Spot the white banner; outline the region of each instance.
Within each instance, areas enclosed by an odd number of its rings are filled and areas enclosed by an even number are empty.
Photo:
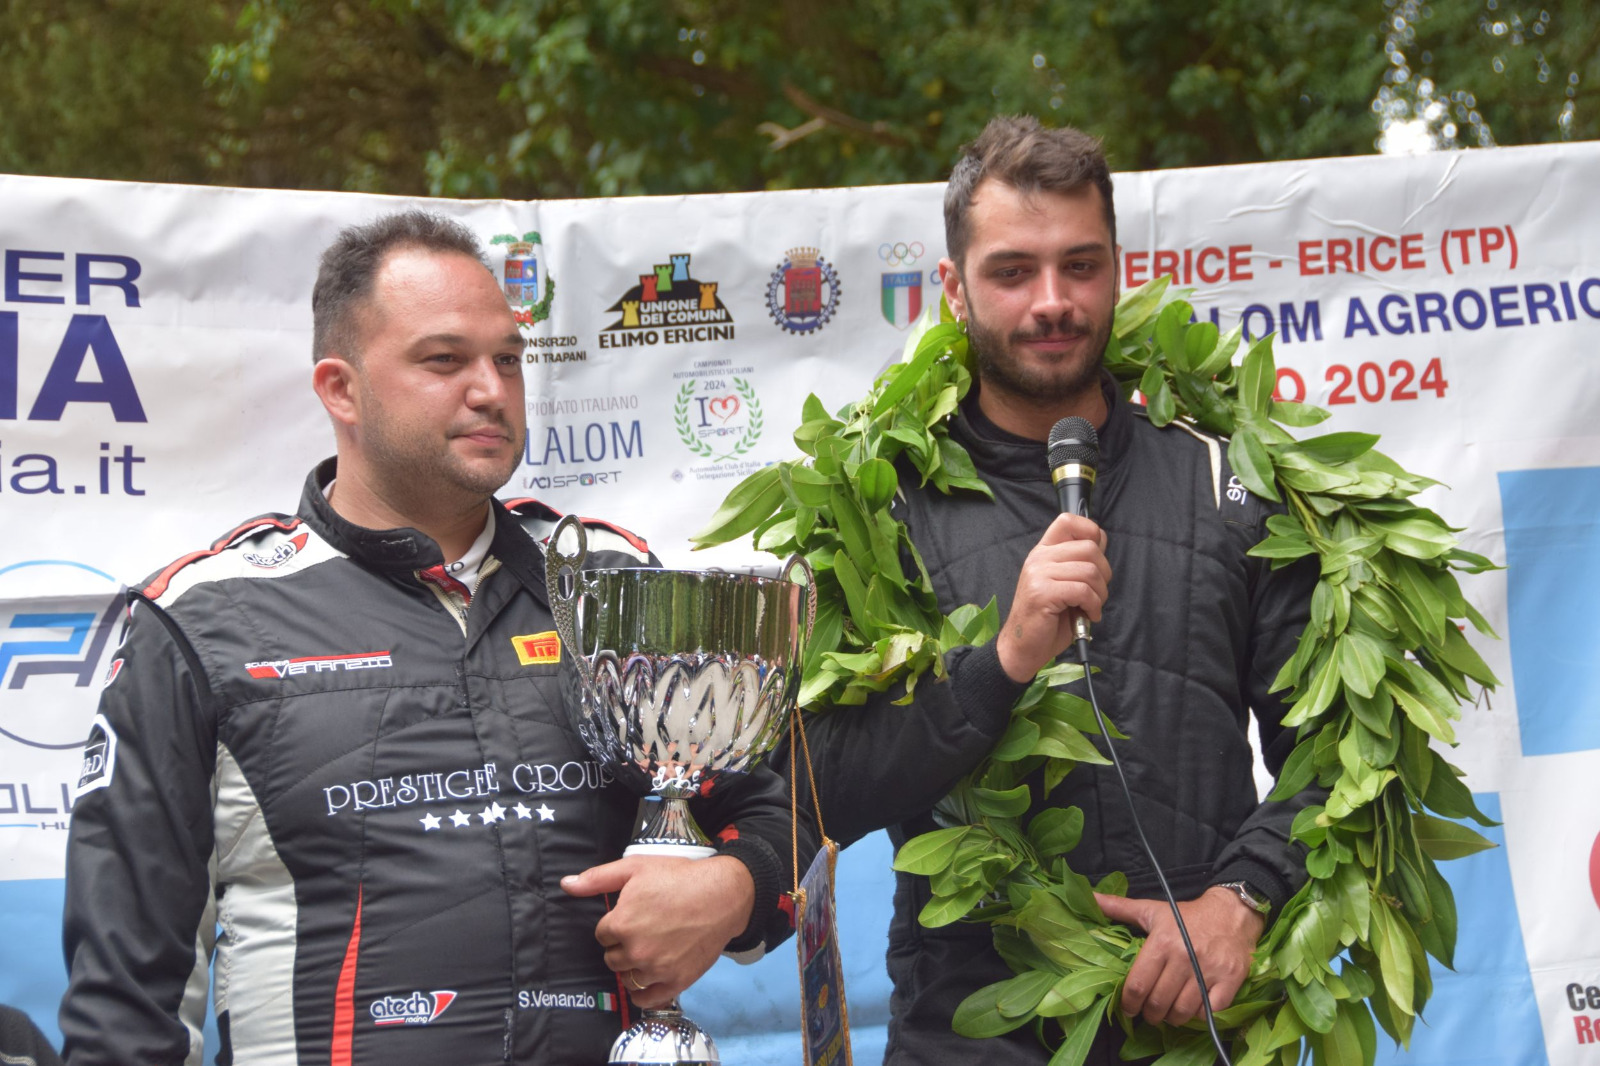
[[[1600,622],[1586,601],[1600,583],[1600,254],[1591,247],[1600,227],[1600,144],[1117,175],[1123,287],[1166,273],[1193,290],[1198,313],[1278,336],[1279,394],[1329,407],[1332,428],[1376,431],[1401,464],[1446,483],[1423,497],[1506,569],[1467,580],[1467,592],[1506,640],[1474,642],[1506,684],[1487,707],[1467,709],[1454,755],[1486,809],[1503,817],[1502,848],[1447,866],[1462,908],[1458,974],[1444,974],[1406,1062],[1600,1064],[1600,655]],[[62,983],[57,917],[70,794],[108,651],[109,614],[118,589],[265,510],[293,510],[306,469],[332,450],[332,436],[310,388],[310,294],[319,252],[341,227],[412,203],[392,198],[0,177],[0,945],[0,1000],[24,1005],[49,1032]],[[614,520],[645,535],[668,565],[740,564],[751,554],[735,547],[690,556],[685,541],[741,476],[795,452],[789,436],[810,391],[834,409],[857,396],[902,347],[911,318],[938,298],[942,185],[556,203],[417,201],[461,219],[483,240],[528,336],[529,443],[507,493]],[[851,922],[854,897],[887,893],[880,868],[842,885],[840,920],[862,1062],[886,1009],[880,907],[868,928]],[[754,972],[708,974],[700,1021],[771,1033],[793,1024],[783,1005],[752,1001],[752,988],[783,989],[790,962],[775,958]],[[794,1061],[798,1036],[783,1044],[770,1061]]]

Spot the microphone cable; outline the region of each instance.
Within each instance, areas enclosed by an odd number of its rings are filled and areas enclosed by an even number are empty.
[[[1089,700],[1119,779],[1137,834],[1174,917],[1200,990],[1202,1008],[1209,1032],[1223,1066],[1233,1066],[1215,1025],[1213,1011],[1209,1001],[1209,991],[1178,904],[1139,820],[1125,773],[1095,694],[1091,678],[1088,649],[1089,638],[1080,632],[1076,644],[1084,672],[1083,676]]]

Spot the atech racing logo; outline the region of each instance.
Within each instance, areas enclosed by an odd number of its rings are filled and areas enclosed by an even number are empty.
[[[457,996],[456,991],[436,991],[429,993],[414,991],[408,996],[386,996],[373,1002],[368,1008],[375,1024],[381,1026],[404,1025],[427,1025],[436,1020],[452,1003]]]

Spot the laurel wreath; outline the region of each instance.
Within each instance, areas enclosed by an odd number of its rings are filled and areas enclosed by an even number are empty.
[[[1451,527],[1410,498],[1432,484],[1373,449],[1377,436],[1346,431],[1297,440],[1283,427],[1309,428],[1329,416],[1314,405],[1276,401],[1271,337],[1254,342],[1236,365],[1241,329],[1222,334],[1157,279],[1120,300],[1105,363],[1126,393],[1142,392],[1153,425],[1183,419],[1227,438],[1230,464],[1246,489],[1287,508],[1268,520],[1269,536],[1249,552],[1279,567],[1311,554],[1321,563],[1308,626],[1272,688],[1290,692],[1284,723],[1298,734],[1271,798],[1284,800],[1315,784],[1328,796],[1296,815],[1290,837],[1308,847],[1308,879],[1262,938],[1246,983],[1216,1020],[1237,1066],[1294,1066],[1308,1051],[1326,1066],[1370,1066],[1376,1055],[1376,1025],[1404,1046],[1432,990],[1430,958],[1451,967],[1458,923],[1453,894],[1435,864],[1494,846],[1459,819],[1492,825],[1434,743],[1453,744],[1459,702],[1498,682],[1453,619],[1495,635],[1461,593],[1454,573],[1492,569],[1489,559],[1460,549]],[[887,509],[899,484],[898,462],[941,492],[990,492],[946,424],[973,383],[965,335],[942,304],[939,323],[926,316],[903,361],[881,373],[866,397],[831,416],[813,394],[793,438],[806,457],[766,466],[736,486],[693,542],[700,548],[749,535],[763,551],[805,553],[816,575],[819,603],[800,696],[803,707],[836,713],[899,684],[908,703],[920,678],[943,679],[945,651],[990,640],[999,626],[995,602],[942,614],[916,546]],[[933,927],[963,919],[990,922],[997,950],[1017,976],[977,991],[959,1006],[952,1025],[967,1037],[996,1036],[1053,1017],[1063,1033],[1051,1066],[1081,1064],[1103,1018],[1126,1031],[1125,1058],[1161,1054],[1161,1066],[1200,1066],[1213,1058],[1209,1036],[1197,1021],[1175,1029],[1125,1017],[1118,1008],[1123,982],[1143,938],[1103,917],[1092,893],[1126,894],[1127,879],[1119,872],[1092,886],[1067,863],[1084,827],[1081,809],[1052,807],[1023,823],[1035,800],[1030,775],[1040,774],[1046,794],[1079,762],[1107,762],[1085,735],[1096,728],[1089,704],[1058,686],[1081,675],[1080,667],[1059,664],[1042,671],[1020,699],[998,747],[937,807],[945,828],[909,840],[896,856],[895,869],[928,877],[932,896],[918,920]]]
[[[735,389],[749,411],[746,429],[731,452],[719,455],[706,443],[694,435],[689,422],[688,409],[696,379],[688,379],[677,395],[674,406],[674,417],[681,441],[696,454],[716,461],[741,455],[753,448],[758,441],[764,428],[764,418],[761,404],[752,387],[745,378],[733,377]]]

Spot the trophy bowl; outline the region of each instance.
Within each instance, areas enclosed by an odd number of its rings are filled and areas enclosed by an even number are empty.
[[[584,570],[588,542],[581,522],[569,514],[560,521],[548,540],[545,557],[548,598],[562,646],[561,669],[563,704],[586,748],[614,777],[641,797],[635,834],[624,855],[650,854],[700,859],[716,853],[686,804],[723,776],[749,772],[782,737],[798,693],[804,644],[815,621],[816,595],[810,567],[800,555],[791,556],[776,578],[723,572],[630,568]],[[682,1015],[674,1004],[665,1011],[647,1011],[645,1019],[620,1036],[611,1053],[611,1063],[717,1063],[719,1059],[712,1039]],[[798,566],[807,575],[804,586],[788,579]],[[568,556],[560,545],[575,534],[576,552]]]

